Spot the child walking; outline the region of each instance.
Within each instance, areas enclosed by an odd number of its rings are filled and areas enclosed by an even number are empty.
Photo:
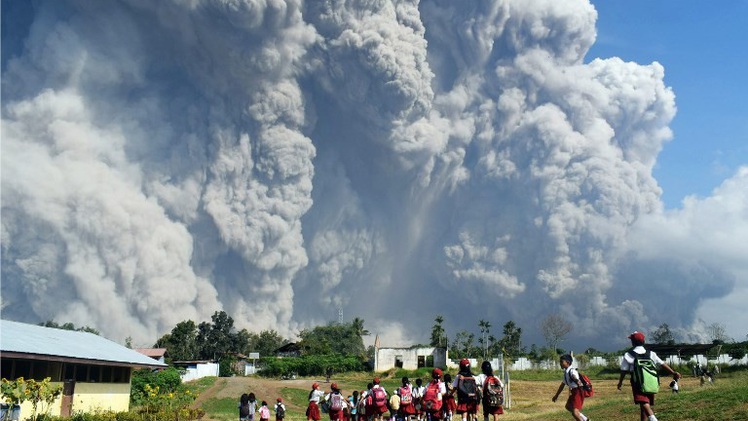
[[[263,401],[262,400],[260,410],[259,408],[260,421],[269,421],[270,415],[270,411],[268,407],[267,401]]]
[[[564,378],[552,400],[555,403],[566,385],[569,389],[570,393],[565,406],[566,410],[570,412],[575,420],[580,421],[589,421],[588,417],[581,413],[584,402],[584,397],[581,380],[578,371],[572,367],[573,359],[571,355],[567,354],[560,357],[560,364],[564,371]]]
[[[282,398],[278,397],[277,400],[274,410],[276,415],[276,421],[283,421],[285,417],[285,413],[286,409],[284,404],[282,402]]]

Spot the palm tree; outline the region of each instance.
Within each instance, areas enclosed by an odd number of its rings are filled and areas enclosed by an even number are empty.
[[[364,328],[364,320],[358,317],[356,317],[352,320],[351,324],[355,333],[359,336],[365,336],[370,334],[370,332]]]
[[[486,336],[489,332],[491,326],[490,322],[481,319],[479,322],[480,331],[482,336],[482,340],[481,342],[483,346],[483,355],[484,361],[487,357],[487,345]]]

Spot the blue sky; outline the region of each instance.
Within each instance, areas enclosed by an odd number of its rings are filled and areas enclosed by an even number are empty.
[[[625,60],[645,64],[657,61],[665,67],[665,83],[675,91],[678,112],[671,125],[675,137],[665,147],[659,157],[654,174],[663,190],[662,198],[667,209],[679,207],[683,198],[688,195],[706,196],[725,179],[733,175],[739,166],[748,164],[748,55],[745,50],[748,39],[748,0],[731,0],[714,2],[666,0],[597,0],[593,2],[598,12],[598,39],[588,54],[587,60],[617,56]]]

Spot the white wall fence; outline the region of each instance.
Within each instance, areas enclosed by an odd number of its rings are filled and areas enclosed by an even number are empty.
[[[717,364],[724,366],[748,365],[748,354],[741,359],[734,359],[726,354],[722,354],[715,358],[708,358],[702,354],[687,358],[680,358],[677,356],[669,356],[662,359],[670,366],[685,365],[690,362],[693,364],[700,364],[703,366],[713,366]],[[510,371],[519,371],[533,369],[555,369],[559,368],[559,364],[557,360],[548,360],[537,363],[523,357],[518,359],[508,367]],[[585,367],[604,366],[608,365],[608,360],[600,356],[596,356],[581,364],[575,359],[575,366]],[[618,356],[615,360],[615,365],[620,365],[622,356]]]
[[[204,377],[219,376],[219,363],[199,363],[201,364],[191,365],[185,368],[185,372],[180,377],[184,383],[186,382],[198,379]]]

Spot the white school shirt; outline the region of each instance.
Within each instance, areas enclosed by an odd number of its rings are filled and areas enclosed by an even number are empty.
[[[635,359],[633,355],[632,356],[630,352],[626,352],[623,357],[621,361],[620,370],[626,372],[633,372]],[[650,357],[654,363],[658,366],[663,365],[664,361],[660,359],[654,351],[650,351]],[[638,354],[642,354],[646,352],[646,349],[642,346],[637,346],[632,351]]]
[[[424,396],[425,390],[425,386],[414,386],[416,387],[412,387],[411,391],[413,398],[418,399],[416,398],[421,398]]]
[[[324,392],[320,389],[316,389],[311,392],[311,395],[308,401],[312,402],[319,403],[320,399],[324,396]]]
[[[578,381],[580,383],[582,382],[577,369],[569,365],[564,371],[564,376],[563,383],[570,389],[574,389],[579,387]]]

